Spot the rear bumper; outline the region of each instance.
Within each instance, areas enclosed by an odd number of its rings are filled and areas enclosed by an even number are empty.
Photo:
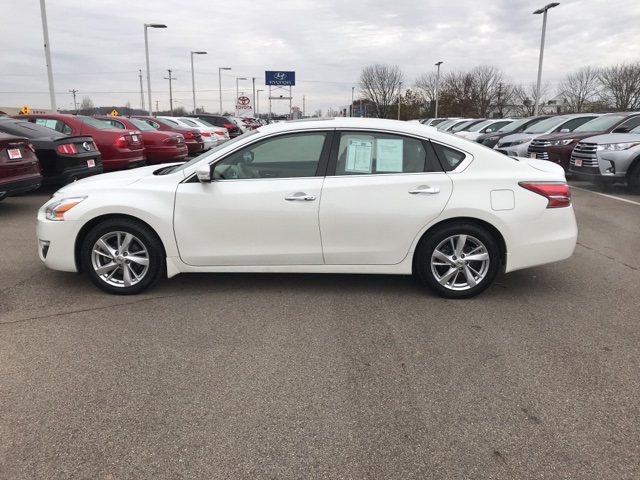
[[[94,167],[83,166],[69,167],[63,170],[60,174],[53,176],[45,176],[43,180],[43,185],[60,184],[66,184],[76,180],[103,173],[103,169],[102,165],[97,165]]]
[[[187,141],[185,143],[188,149],[188,154],[193,154],[201,152],[204,150],[204,142],[191,142]]]
[[[183,160],[188,154],[188,148],[184,144],[181,146],[164,146],[146,147],[147,159],[149,163],[157,163]]]
[[[39,174],[33,174],[25,178],[21,178],[14,180],[0,182],[0,200],[10,196],[20,195],[37,189],[42,183],[42,176]]]

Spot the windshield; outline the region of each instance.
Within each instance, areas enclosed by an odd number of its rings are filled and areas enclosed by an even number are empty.
[[[480,130],[486,126],[490,125],[490,124],[496,122],[493,120],[487,120],[480,122],[467,129],[467,131],[472,132],[476,132]]]
[[[520,119],[509,124],[503,127],[498,131],[501,133],[507,133],[516,131],[523,126],[531,123],[531,125],[540,121],[545,118],[533,119],[528,117],[526,118]]]
[[[469,125],[475,122],[477,120],[466,120],[468,121],[461,122],[457,124],[450,129],[451,132],[456,132],[464,130]]]
[[[222,148],[226,148],[231,145],[245,139],[249,136],[257,134],[259,130],[252,130],[234,138],[234,139],[218,145],[212,148],[203,155],[208,156],[216,152]],[[174,169],[168,172],[163,173],[171,173],[183,170],[199,162],[204,157],[201,155],[196,157],[188,162],[178,166]]]
[[[137,128],[142,131],[155,131],[155,128],[143,121],[139,119],[133,118],[129,118],[130,123],[134,125]]]
[[[161,118],[156,119],[160,122],[165,123],[165,125],[167,125],[171,127],[176,127],[181,128],[182,126],[181,124],[176,121],[165,118],[159,119]]]
[[[552,117],[545,119],[534,125],[528,127],[524,133],[531,134],[542,134],[546,133],[561,124],[568,120],[570,118],[563,116],[557,117]]]
[[[90,117],[82,116],[75,117],[82,122],[95,128],[100,130],[111,129],[116,128],[106,122],[102,120]]]
[[[589,121],[574,129],[574,132],[601,132],[606,131],[627,117],[624,115],[604,115],[606,116],[599,117]]]
[[[447,120],[447,121],[440,123],[437,127],[437,129],[442,130],[446,129],[449,126],[456,122],[458,120]]]

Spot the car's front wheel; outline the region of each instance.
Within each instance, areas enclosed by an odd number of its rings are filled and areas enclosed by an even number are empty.
[[[500,255],[495,239],[487,230],[477,225],[468,223],[456,223],[439,227],[421,244],[417,253],[416,269],[423,283],[429,287],[439,295],[448,298],[460,299],[472,297],[479,294],[492,284],[499,270],[500,264]]]
[[[108,293],[126,295],[139,293],[156,283],[162,276],[165,270],[163,248],[162,243],[154,231],[146,225],[133,219],[110,219],[99,224],[90,230],[83,243],[81,253],[81,259],[83,267],[95,285]]]

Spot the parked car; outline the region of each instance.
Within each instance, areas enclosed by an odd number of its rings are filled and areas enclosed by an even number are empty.
[[[235,138],[243,133],[237,125],[229,118],[224,116],[208,114],[192,114],[190,115],[185,115],[185,117],[191,118],[195,118],[206,121],[212,125],[226,128],[231,139]]]
[[[474,125],[473,125],[465,130],[455,132],[455,134],[469,140],[476,140],[477,137],[485,133],[496,132],[501,128],[513,122],[513,119],[487,119]]]
[[[547,118],[552,117],[549,115],[537,116],[524,118],[514,121],[514,122],[503,127],[499,131],[480,135],[475,141],[491,148],[495,147],[498,141],[505,136],[524,132],[529,127]]]
[[[152,164],[185,160],[188,154],[188,150],[183,136],[179,133],[161,131],[157,130],[147,123],[140,119],[115,116],[95,116],[115,128],[122,129],[135,129],[139,130],[143,141],[147,163]]]
[[[494,148],[498,151],[506,155],[523,157],[527,156],[527,150],[529,145],[532,140],[543,135],[553,133],[567,133],[572,131],[579,126],[598,116],[598,114],[572,114],[570,115],[561,115],[548,118],[529,127],[522,133],[509,135],[499,140],[497,144]]]
[[[42,184],[64,184],[103,172],[101,154],[91,136],[68,136],[55,130],[20,119],[5,117],[0,119],[0,132],[28,138],[39,161],[43,176]]]
[[[53,129],[63,134],[75,136],[91,136],[100,152],[104,172],[141,166],[145,164],[144,147],[138,130],[122,130],[116,129],[95,118],[86,116],[65,114],[53,114],[36,114],[20,115],[14,118],[24,119],[30,122]]]
[[[210,133],[217,141],[217,145],[224,143],[230,139],[227,128],[212,125],[206,121],[195,118],[181,117],[177,117],[180,121],[187,124],[188,126],[198,128],[202,131],[204,129]]]
[[[626,183],[632,191],[640,193],[640,126],[637,126],[628,133],[614,133],[589,137],[579,142],[574,149],[571,156],[569,171],[578,178],[589,180],[593,183],[606,186],[616,183]]]
[[[466,140],[416,124],[379,119],[337,118],[274,124],[252,131],[184,164],[162,168],[149,167],[82,180],[61,189],[39,209],[37,231],[41,259],[52,269],[74,272],[83,270],[99,288],[114,294],[132,294],[144,291],[163,277],[185,272],[296,272],[319,273],[418,274],[426,286],[445,298],[473,297],[489,287],[500,270],[511,271],[565,259],[572,255],[577,239],[577,226],[563,169],[549,162],[531,159],[513,159]]]
[[[2,133],[0,133],[0,201],[7,197],[22,194],[36,189],[40,187],[42,180],[39,163],[34,151],[30,145],[28,138]]]
[[[485,121],[482,117],[481,119],[474,119],[459,123],[450,127],[447,131],[454,134],[466,131],[476,125]]]
[[[202,138],[204,145],[203,152],[208,150],[218,145],[218,141],[214,134],[209,127],[195,126],[191,125],[176,117],[160,116],[156,118],[158,118],[174,122],[183,128],[190,128],[198,130]]]
[[[569,169],[571,154],[578,142],[586,138],[599,134],[628,132],[640,124],[640,112],[631,113],[615,113],[603,115],[595,118],[579,126],[569,133],[557,133],[538,137],[531,142],[527,150],[528,156],[551,161],[560,164],[565,170]]]
[[[199,130],[191,127],[185,127],[181,126],[176,122],[172,120],[149,116],[132,116],[129,118],[142,120],[157,130],[164,132],[171,132],[181,134],[183,137],[188,150],[188,155],[194,155],[204,151],[204,142]]]
[[[452,119],[448,121],[442,123],[436,126],[437,129],[441,131],[451,131],[454,127],[465,124],[476,119],[468,118],[458,118],[456,119]]]

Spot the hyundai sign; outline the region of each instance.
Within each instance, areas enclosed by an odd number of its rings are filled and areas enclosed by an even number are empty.
[[[265,85],[270,86],[295,86],[295,72],[283,71],[265,71]]]

